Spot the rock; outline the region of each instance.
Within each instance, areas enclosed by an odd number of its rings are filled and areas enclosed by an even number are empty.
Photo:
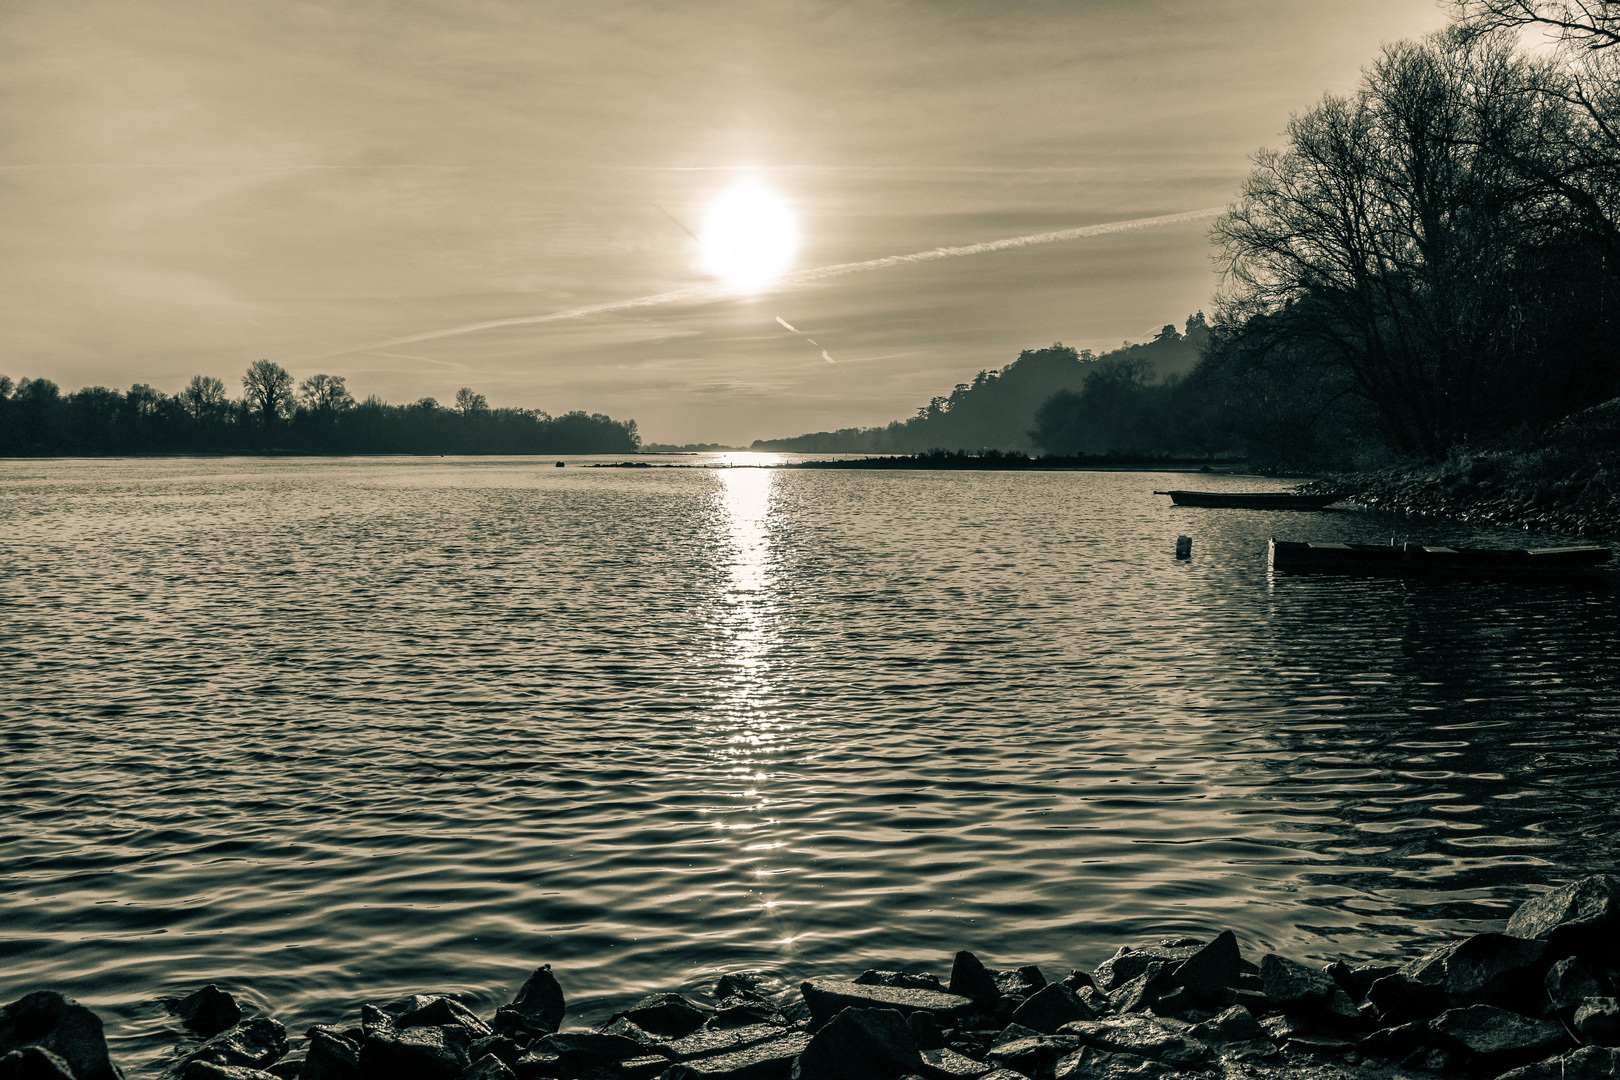
[[[1013,970],[992,972],[999,993],[1005,996],[1017,996],[1027,998],[1038,992],[1047,985],[1047,981],[1036,965],[1026,965]]]
[[[169,1002],[168,1007],[170,1012],[178,1017],[184,1026],[207,1039],[233,1026],[241,1020],[243,1014],[232,995],[219,989],[215,984],[208,984],[186,997]]]
[[[1092,986],[1082,986],[1077,991],[1077,996],[1099,1017],[1113,1013],[1115,1009],[1109,996]]]
[[[697,1029],[709,1018],[706,1012],[679,994],[665,993],[644,997],[628,1010],[612,1015],[609,1024],[622,1017],[630,1020],[643,1030],[652,1034],[669,1038],[680,1038]]]
[[[390,1032],[381,1030],[368,1034],[361,1048],[359,1062],[361,1075],[369,1080],[454,1080],[469,1064],[470,1034],[461,1026],[449,1025],[440,1027],[417,1027]]]
[[[903,988],[932,990],[937,992],[944,991],[937,976],[930,974],[917,974],[869,969],[852,981],[859,985],[876,985]]]
[[[1522,904],[1508,921],[1505,933],[1518,938],[1534,938],[1547,941],[1552,957],[1575,955],[1612,961],[1620,954],[1620,878],[1613,875],[1592,875],[1535,897]]]
[[[1157,961],[1147,964],[1142,973],[1111,992],[1110,1000],[1114,1008],[1121,1013],[1132,1013],[1155,1007],[1161,996],[1176,988],[1169,974],[1170,965]]]
[[[1407,976],[1397,973],[1377,979],[1369,988],[1366,999],[1375,1009],[1382,1026],[1395,1026],[1417,1021],[1425,1021],[1445,1010],[1450,1002],[1443,986],[1419,983]]]
[[[1230,931],[1223,931],[1213,940],[1176,966],[1170,974],[1173,981],[1185,988],[1198,1000],[1213,999],[1221,988],[1236,988],[1241,973],[1241,954],[1234,934]]]
[[[496,1033],[506,1035],[521,1045],[526,1045],[535,1039],[558,1031],[566,1010],[564,995],[548,964],[537,969],[524,984],[508,1006],[498,1009],[492,1027]]]
[[[1059,1061],[1053,1072],[1054,1080],[1151,1080],[1172,1074],[1175,1070],[1155,1060],[1134,1055],[1108,1052],[1087,1046]]]
[[[1263,1018],[1259,1022],[1273,1042],[1289,1050],[1317,1055],[1336,1055],[1355,1049],[1356,1041],[1332,1024],[1315,1017],[1308,1017],[1290,1014],[1277,1014]]]
[[[884,1008],[847,1007],[840,1011],[816,1031],[792,1065],[791,1076],[796,1080],[889,1080],[896,1075],[919,1070],[924,1062],[900,1011]]]
[[[473,1040],[469,1048],[469,1057],[475,1063],[485,1056],[493,1054],[510,1067],[515,1067],[515,1063],[522,1056],[523,1050],[505,1036],[493,1035]]]
[[[615,1080],[654,1080],[673,1067],[685,1070],[691,1075],[691,1070],[685,1065],[671,1066],[668,1059],[659,1055],[647,1055],[641,1057],[626,1059],[613,1063],[608,1070]]]
[[[828,980],[811,980],[802,984],[801,992],[810,1010],[812,1030],[819,1027],[841,1010],[848,1008],[891,1010],[902,1012],[925,1011],[944,1021],[973,1011],[974,1002],[967,997],[927,990],[862,985]]]
[[[1266,954],[1260,961],[1259,972],[1266,998],[1284,1011],[1299,1013],[1315,1012],[1329,1003],[1338,987],[1326,972],[1313,970],[1293,961],[1275,954]]]
[[[1364,1001],[1372,983],[1386,976],[1396,974],[1400,968],[1392,965],[1375,965],[1369,964],[1348,966],[1340,962],[1330,966],[1328,970],[1330,975],[1356,1004]]]
[[[1109,1052],[1131,1054],[1150,1058],[1180,1069],[1194,1068],[1211,1059],[1213,1054],[1206,1044],[1169,1030],[1162,1024],[1145,1017],[1134,1017],[1074,1022],[1062,1026],[1059,1033],[1077,1035],[1084,1044]]]
[[[461,1072],[457,1080],[515,1080],[515,1074],[507,1064],[494,1055],[485,1055],[475,1061]]]
[[[0,1008],[0,1056],[31,1046],[37,1046],[64,1061],[76,1080],[122,1080],[123,1072],[110,1062],[101,1020],[89,1009],[55,991],[38,991]]]
[[[1620,1001],[1613,997],[1589,997],[1574,1012],[1572,1022],[1577,1032],[1590,1042],[1603,1046],[1620,1046]]]
[[[1053,1068],[1058,1060],[1077,1050],[1081,1044],[1078,1038],[1071,1036],[1042,1035],[1029,1038],[1018,1039],[994,1047],[988,1055],[989,1065],[1009,1069],[1027,1076],[1041,1075]]]
[[[308,1047],[299,1076],[300,1080],[358,1080],[359,1068],[360,1046],[342,1034],[330,1028],[315,1026],[307,1030]]]
[[[1247,1009],[1239,1005],[1233,1005],[1212,1018],[1194,1026],[1189,1034],[1202,1042],[1211,1043],[1244,1042],[1268,1037],[1267,1033]]]
[[[808,1046],[811,1037],[803,1033],[782,1034],[779,1030],[778,1038],[726,1053],[689,1061],[680,1067],[689,1070],[688,1076],[695,1080],[785,1080],[790,1074],[795,1060]]]
[[[187,1064],[180,1074],[181,1080],[280,1080],[278,1074],[258,1069],[194,1061]]]
[[[287,1053],[288,1045],[284,1027],[273,1019],[260,1017],[247,1020],[208,1040],[169,1069],[166,1076],[183,1077],[186,1066],[196,1063],[265,1069]]]
[[[1544,978],[1543,984],[1550,1007],[1554,1012],[1567,1015],[1580,1005],[1586,998],[1608,996],[1610,988],[1605,978],[1586,961],[1578,957],[1566,957],[1553,964]]]
[[[1450,1005],[1490,1004],[1505,1008],[1528,1007],[1526,1011],[1539,1011],[1546,945],[1542,941],[1492,933],[1483,933],[1450,944],[1406,966],[1401,972],[1416,982],[1444,987]]]
[[[944,1047],[943,1034],[938,1023],[931,1014],[924,1012],[913,1012],[906,1015],[907,1026],[920,1050],[938,1049]]]
[[[450,1025],[464,1028],[474,1040],[492,1035],[492,1029],[467,1008],[453,999],[443,996],[434,996],[422,1003],[413,1002],[414,1008],[395,1014],[394,1021],[396,1029],[401,1030],[417,1027]]]
[[[1079,969],[1072,969],[1062,981],[1062,983],[1077,992],[1084,988],[1095,988],[1095,983],[1089,974]]]
[[[1568,1041],[1567,1035],[1558,1025],[1525,1017],[1490,1005],[1477,1004],[1446,1011],[1429,1023],[1431,1028],[1454,1047],[1502,1068],[1530,1061],[1563,1047]]]
[[[1358,1044],[1357,1049],[1364,1055],[1392,1060],[1404,1059],[1421,1049],[1428,1047],[1434,1040],[1435,1034],[1425,1019],[1385,1028],[1372,1032]]]
[[[1200,944],[1169,947],[1163,945],[1138,948],[1122,946],[1115,955],[1098,966],[1094,972],[1095,985],[1111,996],[1115,990],[1145,973],[1150,964],[1159,963],[1167,965],[1172,968],[1190,958],[1204,947]]]
[[[947,1048],[942,1048],[935,1050],[921,1049],[925,1074],[934,1077],[964,1078],[964,1080],[979,1077],[990,1071],[991,1066]]]
[[[658,1040],[648,1036],[646,1046],[654,1052],[662,1053],[677,1061],[687,1061],[735,1051],[782,1037],[783,1029],[773,1025],[754,1025],[747,1027],[720,1029],[703,1028],[677,1040]],[[628,1025],[628,1021],[621,1021],[608,1030],[612,1033],[620,1032],[619,1023]]]
[[[650,1049],[635,1040],[618,1035],[598,1032],[560,1032],[540,1038],[531,1048],[531,1053],[554,1054],[565,1072],[574,1072],[622,1060],[646,1056]]]
[[[992,1005],[1000,995],[994,978],[971,952],[960,951],[955,956],[947,991],[953,995],[964,997],[984,1006]]]
[[[1036,993],[1021,1005],[1012,1015],[1011,1021],[1050,1036],[1061,1025],[1071,1021],[1096,1019],[1096,1013],[1085,1004],[1074,991],[1062,984],[1049,984]]]
[[[1620,1075],[1620,1052],[1609,1048],[1588,1046],[1504,1073],[1496,1080],[1609,1080]]]
[[[20,1048],[0,1056],[0,1080],[75,1080],[74,1074],[65,1060],[54,1053],[36,1044]]]

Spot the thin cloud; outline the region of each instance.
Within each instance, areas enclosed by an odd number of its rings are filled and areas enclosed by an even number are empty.
[[[875,270],[1016,249],[1102,235],[1160,227],[1213,217],[1225,212],[1222,206],[1172,214],[1052,231],[966,245],[936,248],[914,253],[832,265],[797,272],[781,278],[775,290]],[[730,297],[735,294],[717,285],[696,285],[635,298],[600,303],[542,315],[522,316],[481,322],[397,338],[321,355],[320,359],[506,328],[575,320],[597,315],[679,303],[702,302]]]

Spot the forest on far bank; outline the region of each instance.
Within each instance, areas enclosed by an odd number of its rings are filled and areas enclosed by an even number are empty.
[[[177,393],[169,394],[139,383],[126,392],[95,386],[66,394],[51,380],[0,378],[0,455],[120,455],[166,453],[209,453],[576,454],[635,452],[640,445],[635,423],[575,410],[556,417],[536,410],[489,407],[484,396],[462,387],[450,408],[429,397],[406,405],[391,405],[374,396],[356,403],[343,377],[315,374],[297,385],[288,371],[265,359],[247,367],[241,398],[232,399],[221,379],[199,375]]]
[[[1284,148],[1255,153],[1252,172],[1210,234],[1221,278],[1208,325],[1167,338],[1093,357],[1059,345],[1031,352],[886,427],[846,430],[755,443],[757,449],[915,452],[932,448],[1142,456],[1241,455],[1256,463],[1315,467],[1372,466],[1394,459],[1441,459],[1458,450],[1535,445],[1561,419],[1620,395],[1620,1],[1456,0],[1454,26],[1424,39],[1388,45],[1349,95],[1329,94],[1288,121]],[[1197,351],[1185,370],[1164,370],[1150,353],[1169,344]]]

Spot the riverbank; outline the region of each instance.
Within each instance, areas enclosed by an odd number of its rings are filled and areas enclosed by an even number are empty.
[[[1554,427],[1541,447],[1512,451],[1456,451],[1444,461],[1401,465],[1370,472],[1332,475],[1302,486],[1303,492],[1339,492],[1360,505],[1388,512],[1449,519],[1472,524],[1501,525],[1595,537],[1620,537],[1620,398],[1574,415]]]
[[[957,952],[948,976],[868,970],[848,981],[813,979],[780,994],[743,972],[720,977],[709,1001],[656,993],[590,1027],[565,1026],[566,994],[548,964],[535,971],[509,1004],[482,1019],[450,996],[424,994],[360,1008],[357,1026],[313,1026],[296,1045],[273,1017],[245,1017],[231,994],[211,985],[169,1004],[177,1037],[188,1036],[161,1073],[165,1080],[743,1080],[1121,1080],[1125,1078],[1387,1080],[1416,1073],[1511,1080],[1578,1080],[1620,1074],[1620,877],[1595,874],[1521,904],[1501,933],[1480,934],[1453,942],[1403,967],[1336,963],[1316,970],[1271,953],[1249,962],[1230,930],[1207,941],[1180,937],[1121,949],[1096,967],[1051,982],[1036,966],[988,970],[969,952]],[[120,1080],[95,1013],[51,991],[38,991],[0,1009],[0,1080]]]

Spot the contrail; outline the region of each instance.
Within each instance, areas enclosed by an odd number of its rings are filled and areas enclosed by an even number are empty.
[[[784,275],[776,287],[819,281],[861,272],[1059,242],[1068,240],[1175,224],[1216,216],[1226,211],[1222,206],[1174,214],[1112,222],[952,247],[941,247],[914,253],[821,267]],[[684,302],[719,299],[736,295],[716,285],[696,285],[641,297],[589,305],[547,314],[505,318],[395,338],[368,346],[357,346],[321,355],[320,359],[515,326],[537,325],[578,319],[590,316]]]
[[[814,340],[810,338],[780,316],[776,316],[775,321],[783,327],[796,335],[805,337],[806,341],[819,349],[823,358],[829,363],[836,363],[824,347]]]

